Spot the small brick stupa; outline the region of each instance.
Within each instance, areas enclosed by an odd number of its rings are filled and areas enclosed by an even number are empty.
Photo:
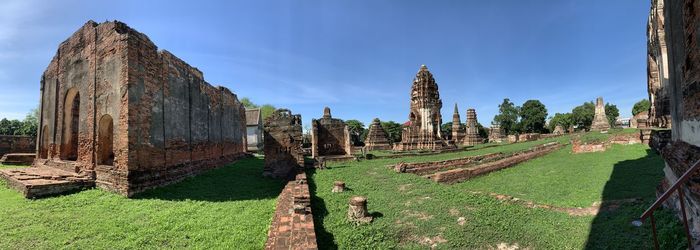
[[[605,112],[605,108],[604,104],[603,99],[602,97],[598,97],[596,101],[595,110],[595,114],[594,119],[591,126],[591,130],[594,131],[606,131],[610,129],[610,125],[606,115]]]
[[[382,127],[379,119],[375,118],[369,128],[367,136],[364,142],[365,144],[365,150],[371,151],[372,150],[389,150],[393,148],[389,140],[386,131]]]

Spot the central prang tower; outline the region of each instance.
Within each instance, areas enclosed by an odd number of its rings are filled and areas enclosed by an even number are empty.
[[[433,76],[425,65],[422,65],[415,77],[412,84],[409,120],[402,132],[402,141],[394,147],[397,150],[404,150],[427,149],[431,150],[442,149],[450,147],[443,139],[442,133],[440,127],[442,123],[442,119],[440,111],[442,107],[442,102],[439,95],[438,88]]]

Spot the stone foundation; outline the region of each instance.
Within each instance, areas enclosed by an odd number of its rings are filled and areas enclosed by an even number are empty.
[[[602,152],[606,151],[609,146],[609,143],[605,142],[597,143],[590,143],[584,144],[582,143],[578,140],[574,140],[572,143],[572,152],[575,154],[583,153]]]
[[[470,178],[506,168],[510,167],[523,162],[548,154],[560,149],[564,146],[556,142],[552,142],[539,146],[533,148],[527,151],[517,153],[503,159],[474,166],[465,168],[459,168],[441,172],[426,176],[429,179],[431,179],[439,183],[454,183],[470,179]]]
[[[9,153],[7,154],[6,154],[0,158],[0,164],[7,165],[31,165],[36,157],[36,154],[32,153]]]
[[[87,188],[94,187],[95,183],[91,178],[70,172],[52,168],[39,168],[29,167],[31,168],[7,169],[0,169],[0,178],[4,179],[10,187],[17,190],[26,198],[38,198],[78,191]]]
[[[395,171],[402,173],[411,173],[415,174],[422,175],[426,174],[458,167],[464,167],[469,165],[492,161],[505,157],[506,155],[500,152],[489,154],[465,157],[456,159],[434,162],[406,163],[399,163],[393,166]]]

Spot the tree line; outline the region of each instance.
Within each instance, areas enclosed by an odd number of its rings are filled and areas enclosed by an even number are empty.
[[[38,124],[38,109],[34,109],[26,115],[25,120],[16,120],[18,119],[8,120],[7,118],[3,118],[0,122],[0,135],[23,135],[35,137],[37,136]]]

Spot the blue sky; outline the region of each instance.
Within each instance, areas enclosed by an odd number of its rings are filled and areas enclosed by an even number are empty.
[[[479,121],[487,127],[506,96],[519,105],[530,99],[538,99],[545,104],[551,117],[555,112],[568,112],[574,107],[599,96],[619,107],[622,116],[631,116],[631,107],[636,101],[646,98],[646,23],[650,2],[643,0],[600,1],[533,0],[529,1],[376,1],[372,0],[318,1],[169,1],[59,1],[5,0],[0,3],[0,117],[22,119],[38,102],[40,77],[60,44],[87,21],[119,20],[147,35],[161,49],[167,50],[203,71],[207,82],[228,87],[240,97],[248,97],[258,104],[269,103],[302,114],[304,124],[308,125],[311,118],[320,118],[324,106],[330,106],[335,118],[360,120],[368,124],[374,117],[402,122],[408,118],[410,85],[421,64],[426,64],[436,78],[443,102],[443,122],[451,121],[454,102],[458,103],[463,121],[467,107],[476,109]]]

